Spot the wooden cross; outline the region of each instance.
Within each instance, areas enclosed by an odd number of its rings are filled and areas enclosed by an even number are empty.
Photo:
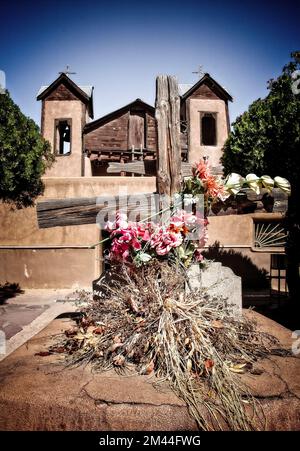
[[[203,67],[202,65],[199,65],[197,70],[192,72],[193,74],[197,74],[199,77],[200,79],[203,74],[204,74]]]
[[[70,71],[70,67],[71,66],[67,65],[65,70],[58,73],[60,74],[64,74],[68,76],[74,74],[76,74],[76,72],[72,72]]]

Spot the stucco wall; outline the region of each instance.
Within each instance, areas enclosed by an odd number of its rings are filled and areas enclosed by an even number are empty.
[[[46,288],[50,287],[65,288],[84,286],[91,288],[91,281],[100,275],[102,263],[100,246],[91,250],[87,247],[101,240],[101,234],[96,224],[38,229],[36,207],[14,210],[4,204],[0,204],[0,283],[11,282],[18,282],[22,288]],[[58,178],[44,177],[45,189],[44,195],[38,200],[79,197],[90,197],[107,194],[119,194],[119,188],[124,192],[126,184],[128,194],[132,194],[155,191],[155,178],[125,178],[123,188],[119,177],[88,177]]]
[[[253,214],[218,216],[209,217],[208,234],[209,238],[206,247],[205,257],[220,261],[226,266],[230,266],[233,271],[238,275],[242,277],[243,286],[250,289],[262,288],[267,286],[266,275],[270,270],[271,252],[267,249],[258,249],[254,247],[254,219],[282,219],[281,213],[268,213],[266,214],[258,213]],[[274,253],[283,252],[283,248],[273,248]]]
[[[85,287],[91,289],[91,281],[98,276],[98,271],[95,270],[95,250],[82,248],[74,249],[67,248],[33,249],[0,249],[0,257],[1,261],[0,270],[0,284],[6,281],[19,283],[22,288],[74,288]]]
[[[226,105],[224,101],[219,99],[208,99],[190,98],[187,105],[189,121],[189,161],[193,163],[199,161],[202,156],[209,156],[209,162],[211,166],[218,166],[220,163],[220,158],[222,154],[222,148],[228,135],[228,128],[226,112]],[[216,125],[217,131],[217,146],[201,146],[201,129],[200,125],[201,123],[200,116],[201,112],[206,112],[217,113],[217,121]]]
[[[89,246],[101,240],[101,234],[96,224],[38,229],[35,207],[18,210],[12,210],[8,205],[0,204],[0,283],[11,282],[17,282],[24,288],[44,288],[48,287],[65,288],[80,286],[86,286],[91,287],[91,282],[101,273],[102,257],[100,246],[89,250]],[[208,257],[231,264],[232,269],[238,274],[243,274],[243,280],[254,281],[261,270],[269,271],[270,263],[270,252],[258,252],[253,249],[253,217],[260,217],[261,213],[244,215],[214,216],[209,218],[209,240],[207,244]],[[99,195],[150,193],[155,191],[156,177],[127,177],[123,179],[119,177],[84,177],[60,178],[44,177],[45,189],[44,196],[38,200],[79,197],[93,197]],[[220,245],[219,249],[214,246],[217,241]],[[280,213],[272,216],[281,217]]]
[[[72,119],[71,134],[71,154],[63,156],[56,155],[56,161],[52,167],[47,172],[47,176],[56,177],[80,177],[82,174],[82,129],[85,122],[86,108],[82,102],[78,100],[68,100],[64,101],[60,100],[45,100],[43,108],[43,135],[50,143],[54,150],[55,123],[55,119]]]

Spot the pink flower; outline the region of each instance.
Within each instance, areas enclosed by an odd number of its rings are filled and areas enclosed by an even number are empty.
[[[199,178],[203,181],[205,194],[212,198],[218,198],[223,201],[228,195],[222,182],[217,177],[210,174],[210,170],[208,164],[202,160],[193,169],[193,175]]]
[[[115,222],[107,221],[105,226],[105,230],[107,230],[110,234],[115,228]]]
[[[130,255],[129,248],[129,244],[127,243],[123,243],[118,241],[118,239],[113,239],[112,244],[110,252],[110,259],[116,261],[127,262]]]
[[[196,249],[194,253],[194,257],[197,262],[201,262],[204,258],[201,252],[203,251],[200,249]]]
[[[138,223],[137,226],[137,235],[144,241],[150,241],[151,237],[150,230],[152,230],[153,226],[150,222],[149,224]]]
[[[177,247],[181,245],[183,240],[181,233],[174,233],[165,229],[161,227],[152,237],[150,243],[151,247],[155,250],[158,255],[165,255],[170,252],[171,249]]]
[[[105,228],[108,232],[111,232],[115,230],[120,228],[122,229],[126,229],[128,226],[128,222],[127,215],[119,211],[116,213],[116,217],[115,221],[111,222],[112,221],[107,221]]]
[[[197,222],[197,217],[192,213],[185,212],[184,210],[179,210],[175,215],[170,218],[170,221],[169,230],[173,232],[177,233],[181,232],[183,235],[187,235],[187,234],[190,230],[194,228]]]
[[[217,177],[211,176],[209,176],[205,181],[206,188],[209,196],[214,198],[218,198],[222,199],[226,194],[226,192],[223,184],[218,181]]]
[[[117,212],[116,217],[116,227],[118,228],[122,228],[124,229],[128,227],[128,220],[127,215],[120,212]]]
[[[133,239],[131,242],[131,246],[132,246],[134,250],[141,250],[142,247],[140,242],[136,239]]]

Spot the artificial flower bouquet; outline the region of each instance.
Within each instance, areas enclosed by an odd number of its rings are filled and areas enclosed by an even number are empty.
[[[258,177],[254,174],[249,174],[244,178],[238,174],[232,173],[225,179],[211,174],[207,161],[202,160],[193,167],[192,176],[184,179],[182,186],[182,191],[175,196],[176,201],[170,206],[170,214],[164,223],[149,220],[140,222],[128,221],[127,214],[117,211],[115,221],[106,223],[106,229],[109,233],[110,242],[109,259],[113,262],[132,264],[137,267],[147,263],[154,258],[161,259],[175,259],[186,267],[195,262],[200,262],[204,259],[202,253],[208,239],[207,228],[208,224],[207,215],[210,208],[214,202],[220,201],[224,202],[229,196],[238,194],[242,188],[248,187],[258,195],[263,187],[271,192],[274,187],[278,187],[286,193],[290,194],[290,184],[286,179],[279,177],[272,178],[266,175]],[[202,212],[198,211],[196,206],[201,198],[203,208]],[[182,205],[189,206],[188,210],[182,209]]]

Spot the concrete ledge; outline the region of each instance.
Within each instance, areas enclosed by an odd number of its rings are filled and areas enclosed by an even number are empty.
[[[0,362],[6,358],[17,349],[41,331],[60,315],[66,313],[73,312],[77,310],[75,303],[69,302],[58,302],[53,304],[48,308],[40,315],[31,322],[22,328],[22,330],[10,338],[6,343],[6,355],[0,354]]]
[[[45,329],[1,362],[0,367],[0,430],[96,430],[100,431],[119,430],[168,430],[175,431],[196,429],[196,424],[189,414],[186,406],[166,385],[157,390],[152,384],[153,380],[147,376],[138,376],[122,377],[113,372],[101,374],[91,372],[91,367],[63,369],[62,356],[39,357],[34,354],[46,349],[53,340],[53,336],[63,332],[72,325],[71,320],[55,320]],[[275,356],[257,363],[264,372],[259,375],[245,375],[245,380],[251,389],[254,396],[260,401],[265,422],[264,429],[269,430],[300,430],[300,358]],[[256,319],[260,328],[275,335],[287,349],[291,347],[291,332],[261,315],[249,311],[244,313]]]

